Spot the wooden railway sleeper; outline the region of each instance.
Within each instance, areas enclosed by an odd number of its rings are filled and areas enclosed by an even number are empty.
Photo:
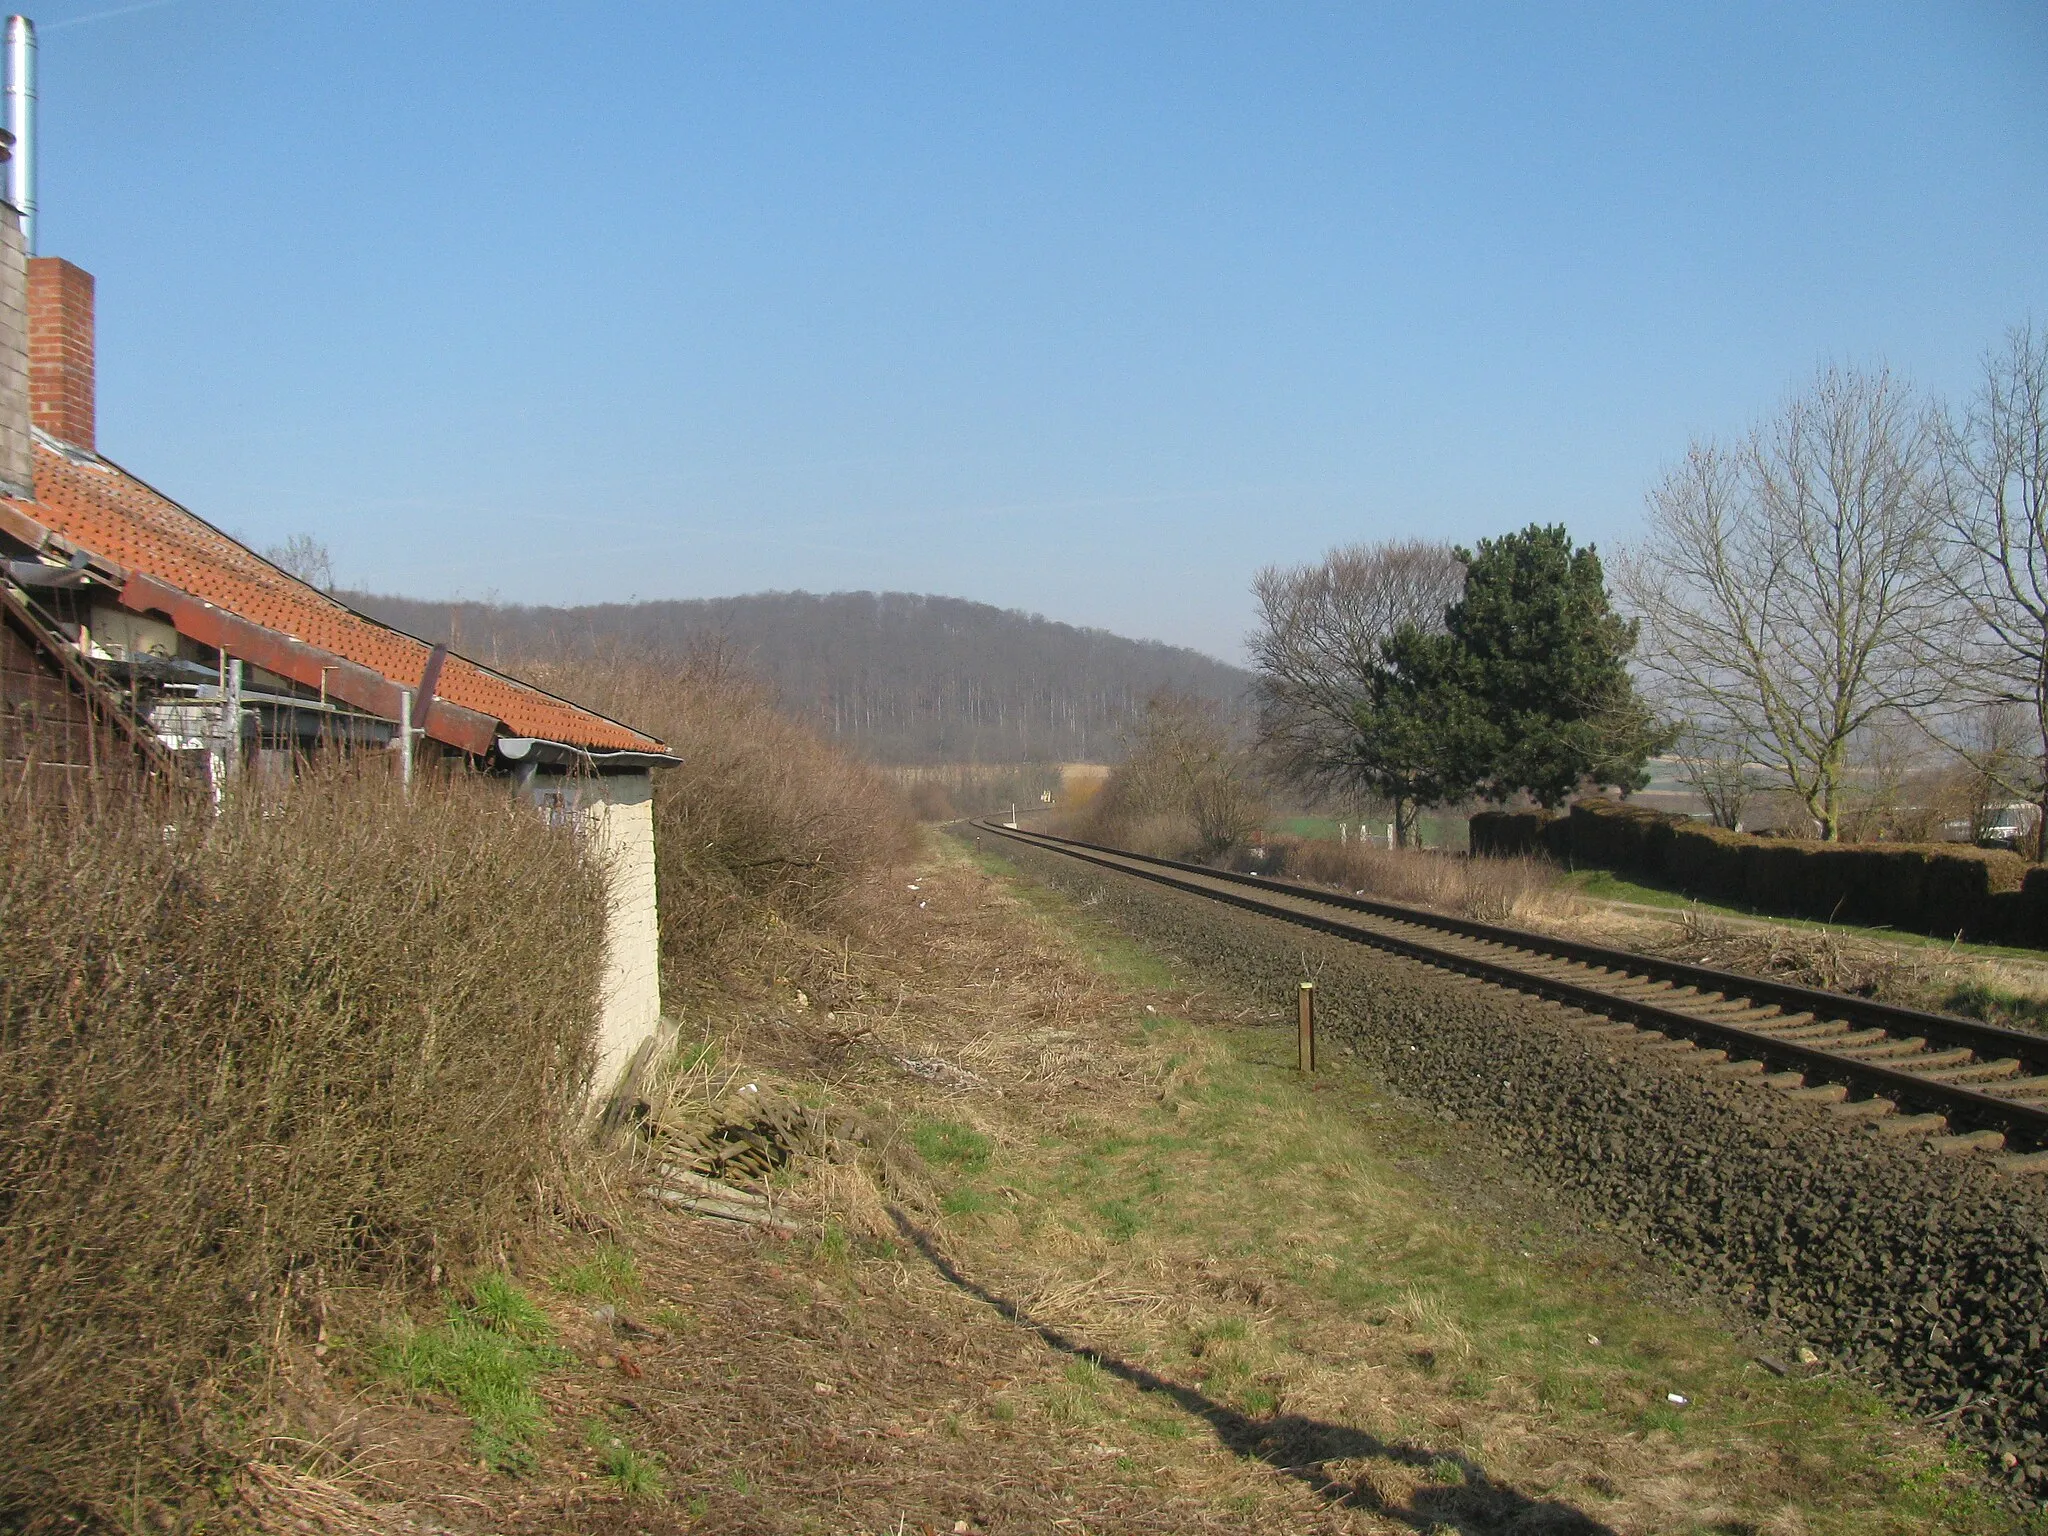
[[[1788,1014],[1776,1013],[1748,1026],[1756,1032],[1776,1038],[1794,1038],[1799,1032],[1841,1021],[1821,1020],[1809,1011]]]
[[[1617,977],[1601,991],[1612,991],[1616,997],[1669,997],[1677,988],[1674,983],[1655,977],[1643,977],[1639,974],[1628,977]]]
[[[1998,1152],[2003,1150],[2006,1138],[2002,1132],[1992,1129],[1985,1129],[1977,1131],[1931,1138],[1927,1145],[1929,1150],[1941,1156],[1972,1152]]]
[[[1853,1027],[1845,1020],[1810,1020],[1782,1029],[1773,1024],[1758,1027],[1757,1032],[1774,1039],[1803,1043],[1817,1043],[1831,1048],[1835,1040],[1850,1035]]]
[[[1714,1022],[1733,1024],[1752,1030],[1781,1016],[1781,1012],[1775,1004],[1758,1005],[1746,999],[1732,1000],[1729,1004],[1710,1007],[1688,1007],[1687,1012]]]
[[[1891,1038],[1883,1028],[1871,1027],[1845,1034],[1828,1036],[1827,1047],[1831,1053],[1846,1054],[1851,1050],[1866,1046],[1883,1044]]]
[[[1789,1097],[1796,1101],[1833,1105],[1840,1104],[1849,1097],[1849,1089],[1846,1085],[1837,1083],[1826,1083],[1817,1085],[1801,1087],[1790,1092]]]

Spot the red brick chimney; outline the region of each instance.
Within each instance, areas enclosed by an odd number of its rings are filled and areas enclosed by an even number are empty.
[[[94,279],[89,273],[59,257],[31,257],[28,262],[29,383],[32,424],[55,439],[90,452],[95,451],[95,404]]]

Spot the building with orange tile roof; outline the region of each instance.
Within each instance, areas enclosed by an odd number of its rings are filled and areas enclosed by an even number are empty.
[[[464,764],[501,777],[548,815],[579,820],[603,854],[613,891],[598,1081],[609,1088],[649,1055],[660,1028],[651,771],[676,760],[658,738],[370,618],[261,556],[97,452],[92,277],[66,260],[26,256],[16,209],[0,201],[0,744],[0,762],[65,774],[94,771],[111,757],[135,754],[150,771],[200,780],[222,796],[244,775],[288,777],[306,754],[333,747],[384,752],[409,783],[421,759]]]

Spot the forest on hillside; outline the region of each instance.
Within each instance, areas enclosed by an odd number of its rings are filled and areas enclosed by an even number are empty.
[[[1150,696],[1168,689],[1235,708],[1243,697],[1249,674],[1201,653],[960,599],[912,594],[778,592],[719,599],[546,607],[436,601],[362,593],[339,594],[367,614],[486,662],[515,668],[520,657],[547,651],[677,657],[721,645],[774,688],[784,706],[873,761],[886,764],[1096,761],[1113,757]]]

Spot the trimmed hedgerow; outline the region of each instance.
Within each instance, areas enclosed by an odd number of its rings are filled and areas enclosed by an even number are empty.
[[[1575,864],[1646,875],[1701,898],[1743,904],[1765,911],[1824,920],[1877,924],[1932,934],[2033,944],[2048,944],[2048,882],[2013,852],[1954,844],[1841,844],[1755,836],[1701,825],[1688,819],[1624,803],[1589,799],[1575,803],[1570,812],[1568,857]]]

